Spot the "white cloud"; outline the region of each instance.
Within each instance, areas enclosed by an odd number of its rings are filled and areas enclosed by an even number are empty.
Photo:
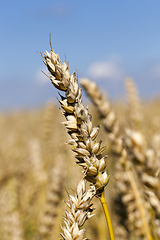
[[[101,80],[119,81],[121,81],[124,77],[124,71],[117,60],[115,59],[110,59],[112,60],[104,61],[98,61],[91,64],[88,69],[88,72],[91,78],[98,80],[98,79]]]

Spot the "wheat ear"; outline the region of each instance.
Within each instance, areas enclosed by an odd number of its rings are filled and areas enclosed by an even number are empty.
[[[47,180],[47,175],[44,169],[42,155],[41,151],[40,144],[39,140],[35,138],[31,139],[30,138],[29,144],[29,148],[30,160],[32,168],[34,179],[36,185],[34,189],[34,191],[41,185],[45,183]]]
[[[0,191],[0,224],[1,236],[2,238],[0,239],[13,240],[24,240],[23,231],[22,221],[21,221],[19,212],[17,208],[18,206],[17,199],[17,195],[15,190],[17,183],[15,178],[11,178],[5,186],[4,184]]]
[[[68,193],[68,201],[64,203],[66,203],[65,217],[64,215],[63,218],[65,226],[61,227],[63,232],[63,233],[59,234],[62,236],[63,240],[68,240],[70,239],[77,240],[75,239],[84,240],[86,239],[83,239],[85,233],[85,229],[81,229],[87,219],[91,218],[94,215],[90,213],[92,213],[94,209],[92,206],[93,205],[91,202],[92,198],[96,195],[96,191],[94,186],[90,186],[89,190],[86,190],[86,183],[84,179],[82,179],[79,183],[77,187],[77,191],[75,192],[74,196]]]
[[[88,109],[83,106],[81,97],[82,91],[78,85],[78,78],[75,72],[70,75],[68,67],[65,60],[62,65],[58,54],[55,54],[50,42],[51,49],[50,53],[46,51],[44,55],[41,54],[48,69],[50,74],[49,77],[53,85],[58,89],[65,92],[65,96],[61,96],[61,100],[59,100],[62,108],[62,111],[66,119],[63,123],[72,139],[67,142],[71,145],[72,152],[73,150],[76,154],[77,163],[84,168],[85,179],[94,185],[96,189],[96,193],[100,200],[103,199],[102,195],[104,188],[108,183],[109,177],[106,171],[107,162],[106,161],[106,156],[101,156],[106,147],[101,147],[102,141],[95,141],[99,131],[100,126],[94,127],[92,125],[92,117],[89,113]],[[109,224],[110,235],[113,236],[113,230]],[[114,237],[110,238],[114,240]],[[107,215],[107,220],[109,217]]]
[[[46,239],[52,234],[56,221],[58,213],[58,208],[61,202],[61,200],[63,193],[65,177],[65,166],[62,155],[59,155],[56,160],[56,164],[52,169],[50,175],[50,179],[47,194],[46,198],[46,202],[43,213],[40,223],[39,232],[40,239]]]
[[[147,148],[146,140],[145,140],[144,136],[140,132],[129,129],[126,129],[126,135],[125,140],[124,142],[128,152],[128,154],[134,163],[137,173],[138,171],[139,178],[143,184],[144,186],[144,190],[153,209],[155,214],[155,225],[160,226],[160,179],[158,173],[160,166],[159,158],[157,157],[156,152],[152,149]],[[159,232],[157,229],[156,230],[158,237],[160,237]]]
[[[134,128],[138,130],[141,130],[143,125],[142,126],[143,119],[143,115],[142,113],[140,99],[138,94],[138,90],[136,85],[134,81],[131,77],[127,77],[125,80],[125,86],[127,94],[128,105],[128,109],[129,117]]]
[[[108,137],[112,144],[112,150],[116,155],[120,156],[122,161],[124,161],[126,157],[126,152],[124,148],[123,147],[123,143],[121,138],[119,135],[119,124],[117,120],[115,112],[112,109],[110,103],[104,96],[98,88],[98,87],[95,82],[93,82],[86,78],[82,78],[84,79],[81,79],[81,84],[82,86],[85,90],[87,94],[98,110],[99,114],[103,124],[104,128],[107,133],[107,137]]]
[[[45,141],[49,140],[51,134],[53,122],[54,117],[55,113],[55,107],[52,101],[50,101],[52,100],[48,101],[45,107],[44,121],[43,128],[43,137]]]

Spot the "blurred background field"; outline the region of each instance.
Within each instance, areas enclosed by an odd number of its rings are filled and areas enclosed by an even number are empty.
[[[67,199],[67,193],[65,189],[71,193],[73,188],[75,190],[78,183],[82,176],[81,169],[75,163],[74,155],[67,144],[65,143],[69,138],[64,127],[61,123],[64,119],[57,103],[49,100],[43,107],[30,110],[13,111],[4,113],[0,112],[0,127],[1,131],[0,138],[0,203],[0,223],[0,239],[5,240],[10,239],[54,239],[58,237],[60,230],[60,223],[64,214],[64,204],[63,200]],[[56,174],[52,172],[57,165],[61,165],[60,169],[62,181],[60,184],[62,193],[57,207],[52,205],[53,210],[56,208],[57,213],[51,217],[50,229],[50,233],[49,237],[42,237],[41,230],[41,226],[43,222],[48,189],[50,188],[50,183],[53,182],[53,185],[59,184],[56,179]],[[160,134],[160,98],[152,101],[142,102],[141,106],[144,120],[143,123],[143,130],[150,146],[154,137]],[[107,146],[106,154],[108,155],[108,171],[111,178],[105,192],[110,211],[113,224],[116,217],[114,212],[115,204],[113,199],[114,185],[114,175],[116,158],[112,154],[109,141],[103,127],[101,127],[99,139],[103,139],[103,144]],[[98,201],[94,199],[96,208],[95,213],[96,215],[86,223],[87,235],[91,239],[106,239],[106,233],[107,229],[104,217]],[[121,100],[116,102],[112,102],[112,106],[117,115],[120,124],[120,128],[122,133],[127,126],[130,126],[130,122],[127,120],[128,110],[127,102]],[[96,108],[89,102],[89,107],[90,111],[93,116],[93,121],[94,125],[101,124]]]

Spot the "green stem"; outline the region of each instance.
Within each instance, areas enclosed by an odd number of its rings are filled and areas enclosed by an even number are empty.
[[[107,205],[106,201],[104,197],[104,191],[103,191],[100,198],[101,203],[103,208],[107,223],[110,237],[111,240],[115,240],[114,235],[113,229],[111,221],[110,216]]]

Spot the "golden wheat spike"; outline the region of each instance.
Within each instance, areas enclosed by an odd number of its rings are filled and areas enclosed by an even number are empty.
[[[50,178],[47,192],[46,201],[44,208],[43,214],[40,221],[39,233],[40,239],[45,239],[49,236],[53,234],[55,225],[57,220],[58,210],[59,206],[60,206],[63,194],[65,177],[65,167],[64,156],[59,154],[56,159],[55,165],[52,169],[50,173]]]
[[[4,184],[0,191],[0,219],[1,237],[3,237],[3,239],[10,240],[22,240],[24,239],[24,235],[22,222],[21,220],[17,201],[16,180],[15,178],[11,178],[5,185]]]
[[[133,126],[136,130],[142,130],[143,117],[143,113],[142,111],[140,99],[138,94],[138,90],[136,84],[132,78],[131,77],[127,77],[125,80],[125,86],[127,94],[128,106],[128,108],[129,118]]]
[[[99,131],[99,127],[94,128],[92,122],[92,117],[87,108],[84,107],[81,96],[83,91],[79,87],[78,82],[78,78],[75,72],[70,75],[69,68],[66,63],[66,59],[62,65],[59,55],[54,52],[52,46],[50,53],[46,51],[44,55],[41,54],[43,61],[47,67],[49,71],[49,77],[53,85],[59,90],[65,93],[65,96],[61,96],[60,102],[63,114],[64,114],[66,121],[62,122],[65,126],[68,132],[72,139],[68,142],[71,146],[72,151],[76,153],[77,163],[83,168],[85,179],[93,185],[96,189],[97,195],[99,195],[100,200],[104,202],[103,193],[104,189],[108,182],[109,178],[106,169],[107,164],[106,162],[106,158],[103,154],[105,147],[101,146],[102,141],[95,141]],[[109,214],[107,213],[106,215],[108,223],[110,235],[111,239],[114,239],[113,229],[111,227]],[[106,204],[102,204],[105,212],[106,208]],[[63,234],[67,233],[65,230]]]

